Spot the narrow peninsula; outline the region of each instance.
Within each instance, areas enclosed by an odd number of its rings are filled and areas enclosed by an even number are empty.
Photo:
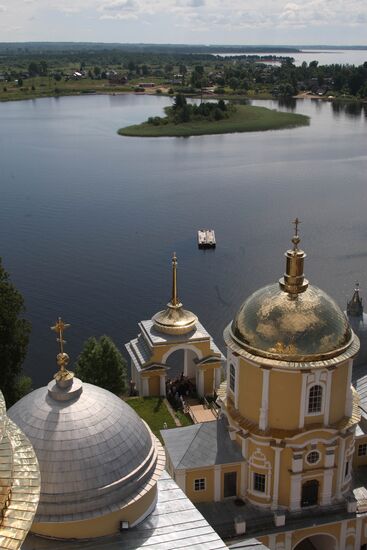
[[[118,133],[123,136],[144,137],[185,137],[197,135],[222,134],[240,132],[263,131],[297,127],[309,124],[309,117],[295,113],[281,112],[263,107],[247,105],[236,105],[219,100],[218,102],[207,102],[199,104],[188,104],[185,97],[179,94],[175,98],[173,105],[165,109],[166,117],[152,116],[145,122],[119,129]]]

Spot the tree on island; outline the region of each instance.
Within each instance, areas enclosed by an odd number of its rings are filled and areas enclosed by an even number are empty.
[[[3,269],[0,258],[0,366],[0,388],[4,395],[8,408],[20,398],[31,390],[31,379],[22,373],[22,365],[26,355],[31,327],[30,322],[21,317],[25,310],[23,297],[10,281],[8,273]]]
[[[126,361],[110,337],[104,335],[98,340],[92,336],[85,342],[84,347],[76,362],[75,374],[85,382],[93,384],[108,390],[117,395],[120,395],[125,392],[127,384],[127,368]]]

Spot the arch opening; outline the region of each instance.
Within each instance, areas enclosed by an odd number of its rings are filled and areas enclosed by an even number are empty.
[[[322,534],[317,534],[319,535],[314,535],[306,538],[299,542],[292,550],[338,550],[338,546],[336,540],[332,535]]]
[[[196,395],[197,387],[197,371],[196,361],[199,357],[195,350],[185,347],[176,349],[166,357],[165,364],[170,367],[167,373],[166,390],[167,397],[171,400],[179,402],[182,398],[185,400],[190,397]]]

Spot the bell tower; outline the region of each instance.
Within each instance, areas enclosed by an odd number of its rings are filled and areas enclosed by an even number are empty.
[[[326,293],[309,283],[303,274],[306,255],[300,248],[299,221],[296,217],[292,248],[286,252],[286,270],[279,283],[266,286],[256,292],[243,303],[234,319],[223,332],[227,348],[227,391],[222,397],[222,410],[227,417],[232,431],[241,447],[244,460],[244,470],[242,480],[242,497],[255,504],[275,510],[284,509],[295,511],[312,506],[327,506],[344,500],[350,488],[355,427],[360,419],[357,396],[351,385],[353,358],[359,350],[359,341],[339,307]]]

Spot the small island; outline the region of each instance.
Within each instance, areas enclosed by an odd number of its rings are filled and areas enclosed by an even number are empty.
[[[180,94],[175,97],[172,107],[165,107],[165,117],[150,117],[147,121],[137,125],[132,125],[121,129],[117,132],[122,136],[145,137],[184,137],[198,135],[221,134],[241,132],[263,131],[297,127],[309,124],[309,117],[303,115],[272,110],[267,108],[248,105],[236,105],[224,102],[221,98],[218,102],[206,102],[199,104],[189,104],[184,96]]]

